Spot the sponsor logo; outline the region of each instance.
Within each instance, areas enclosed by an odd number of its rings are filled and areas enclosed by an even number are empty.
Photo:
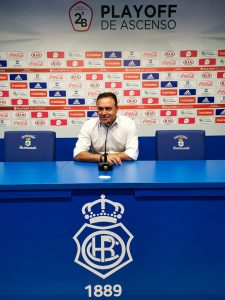
[[[105,66],[110,67],[118,67],[122,65],[122,61],[120,60],[105,60]]]
[[[160,116],[176,116],[177,115],[177,111],[175,110],[161,110],[160,112]]]
[[[124,96],[136,96],[134,97],[139,96],[140,96],[140,90],[124,90]]]
[[[84,105],[85,103],[85,99],[83,98],[69,98],[68,100],[68,104],[71,105]]]
[[[215,123],[225,123],[225,117],[216,117],[215,119]]]
[[[4,97],[2,98],[6,97],[9,97],[9,91],[4,90],[0,90],[0,97]]]
[[[198,97],[197,100],[198,103],[214,103],[214,97]]]
[[[56,51],[51,51],[47,52],[47,58],[55,59],[59,59],[64,58],[64,52]]]
[[[179,124],[194,124],[195,122],[195,118],[179,118],[178,121]]]
[[[16,83],[10,82],[10,88],[15,89],[27,89],[28,88],[28,84],[26,82],[22,83],[24,82],[18,82]]]
[[[196,98],[194,97],[179,97],[179,103],[195,103],[196,102]]]
[[[51,105],[66,105],[66,99],[61,99],[57,98],[55,99],[49,99],[50,106]]]
[[[182,50],[184,51],[180,51],[180,57],[197,57],[197,50]]]
[[[86,52],[85,55],[86,58],[102,58],[103,57],[103,53],[100,51],[88,51],[90,52]]]
[[[161,87],[164,88],[173,88],[177,87],[177,81],[161,81]]]
[[[158,119],[154,118],[150,118],[146,119],[143,119],[142,122],[144,125],[153,125],[158,123]]]
[[[84,111],[70,111],[69,113],[69,117],[72,118],[84,118],[86,116],[86,112]]]
[[[151,81],[147,81],[149,82],[142,82],[142,87],[145,88],[158,88],[159,86],[159,82],[153,81],[155,82]]]
[[[129,67],[133,67],[140,66],[141,63],[140,60],[124,60],[123,65]]]
[[[84,61],[82,60],[67,60],[66,64],[67,64],[68,67],[83,67],[84,65]]]
[[[196,95],[196,89],[180,89],[179,91],[179,95],[187,96]]]
[[[216,115],[225,115],[225,109],[216,109]]]
[[[93,15],[93,11],[91,7],[85,3],[81,1],[79,1],[69,8],[69,15],[72,26],[74,30],[74,31],[83,32],[88,31],[90,28],[92,21]]]
[[[40,111],[36,112],[31,112],[31,118],[48,118],[48,112],[43,112]]]
[[[27,117],[27,113],[25,112],[24,112],[18,111],[20,112],[15,112],[13,116],[13,117],[21,119],[23,119]]]
[[[47,83],[45,82],[31,82],[29,83],[30,89],[46,89],[47,87]]]
[[[39,120],[34,120],[33,119],[32,124],[36,126],[41,126],[48,125],[48,122],[47,121],[42,119],[37,119]]]
[[[3,81],[8,80],[8,75],[6,74],[0,74],[0,81]]]
[[[142,98],[142,104],[158,104],[159,102],[159,98],[154,97],[152,98]]]
[[[180,78],[183,79],[195,79],[196,78],[196,74],[191,72],[184,72],[186,73],[181,73]]]
[[[0,67],[7,67],[7,61],[5,60],[0,60]]]
[[[16,127],[19,126],[17,127],[25,126],[29,126],[30,124],[31,123],[27,120],[14,120],[12,124],[12,125]]]
[[[86,74],[86,80],[94,80],[92,81],[97,80],[103,80],[103,74]]]
[[[124,80],[140,80],[140,73],[125,73],[124,76]]]
[[[199,59],[199,65],[216,65],[216,59],[212,58],[208,58],[204,59]]]
[[[153,51],[144,51],[142,55],[144,58],[153,58],[151,57],[155,58],[159,56],[159,52]]]
[[[52,119],[54,120],[50,120],[50,125],[53,126],[66,126],[67,124],[67,120],[65,119]]]
[[[47,97],[47,91],[30,91],[30,97]]]
[[[197,111],[197,115],[200,116],[209,116],[214,115],[214,110],[212,109],[198,109]]]
[[[43,52],[38,51],[34,51],[30,53],[30,57],[35,59],[39,59],[43,57]]]
[[[0,119],[6,119],[10,117],[10,113],[8,112],[1,112],[0,110]]]
[[[28,105],[29,104],[29,100],[27,99],[11,99],[11,104],[14,105]]]
[[[8,58],[13,59],[20,59],[25,58],[25,53],[21,51],[12,51],[8,53]]]
[[[143,73],[142,76],[142,80],[159,80],[159,73]]]
[[[161,65],[164,66],[172,66],[170,67],[175,66],[177,65],[177,60],[173,59],[164,59],[163,61],[162,59]]]
[[[177,90],[175,89],[162,89],[160,94],[162,95],[160,96],[176,96],[177,94]]]
[[[104,54],[105,58],[109,58],[114,59],[121,58],[122,56],[122,52],[120,51],[106,51]]]
[[[10,80],[13,81],[23,81],[27,80],[27,74],[10,74]]]

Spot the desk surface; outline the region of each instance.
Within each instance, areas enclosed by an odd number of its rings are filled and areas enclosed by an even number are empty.
[[[11,190],[34,189],[74,189],[90,188],[94,189],[98,187],[109,188],[189,188],[206,188],[225,188],[225,160],[200,160],[198,161],[147,161],[125,162],[120,166],[114,166],[113,171],[107,173],[112,177],[108,179],[102,179],[98,177],[104,173],[99,171],[97,163],[84,163],[69,161],[45,162],[14,162],[0,163],[0,190],[6,190],[10,188]]]

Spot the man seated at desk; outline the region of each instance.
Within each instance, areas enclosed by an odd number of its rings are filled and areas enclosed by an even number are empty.
[[[105,141],[106,143],[107,158],[107,162],[114,165],[120,165],[123,160],[129,161],[138,159],[138,137],[135,122],[131,119],[125,116],[121,116],[117,114],[118,110],[117,96],[110,92],[100,93],[97,99],[96,103],[98,114],[98,118],[91,118],[84,124],[79,134],[77,143],[74,149],[74,159],[78,161],[95,162],[99,162],[104,160],[105,146]],[[92,152],[88,151],[92,148]],[[106,135],[107,135],[107,142],[106,139]]]

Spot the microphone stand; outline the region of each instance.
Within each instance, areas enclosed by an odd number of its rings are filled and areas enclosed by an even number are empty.
[[[105,173],[106,176],[107,171],[112,171],[113,166],[111,165],[113,164],[108,163],[107,160],[107,154],[106,150],[107,140],[108,132],[110,125],[109,121],[106,125],[107,129],[106,133],[105,146],[104,156],[104,160],[103,162],[99,162],[98,167],[99,171],[104,171]]]

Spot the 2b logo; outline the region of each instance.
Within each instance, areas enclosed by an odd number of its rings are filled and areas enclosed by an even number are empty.
[[[91,7],[83,2],[81,1],[79,1],[72,6],[69,11],[70,20],[73,27],[74,31],[84,32],[89,30],[92,20],[93,15],[93,11]]]

